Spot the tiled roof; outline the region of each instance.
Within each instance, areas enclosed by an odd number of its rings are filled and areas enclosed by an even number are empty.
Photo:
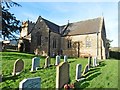
[[[68,29],[68,34],[66,35],[74,35],[87,34],[99,32],[101,25],[101,20],[104,18],[98,17],[100,18],[91,19],[83,21],[72,23],[71,22],[66,30],[67,31]],[[62,25],[62,27],[63,27],[63,26]]]
[[[59,34],[59,26],[43,18],[42,18],[48,27],[49,27],[50,31],[54,32]]]
[[[101,25],[102,22],[100,21],[103,21],[103,17],[93,18],[95,19],[90,19],[83,21],[76,22],[72,23],[70,23],[67,25],[60,26],[56,24],[52,23],[52,22],[45,19],[40,16],[42,19],[46,24],[50,30],[50,31],[60,34],[62,34],[62,36],[67,35],[77,35],[86,34],[90,34],[99,32]]]

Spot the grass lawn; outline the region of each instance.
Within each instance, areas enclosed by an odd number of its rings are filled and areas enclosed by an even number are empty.
[[[0,52],[1,55],[2,53],[2,70],[3,78],[1,83],[0,84],[0,88],[4,89],[4,90],[12,88],[13,89],[14,88],[18,89],[19,85],[19,82],[26,78],[39,77],[41,78],[41,87],[44,88],[55,88],[56,76],[56,66],[52,65],[55,63],[55,58],[51,58],[51,62],[52,66],[48,68],[44,69],[43,70],[44,62],[45,58],[44,57],[40,57],[40,67],[42,68],[35,73],[31,73],[30,71],[32,62],[32,58],[36,55],[31,54],[15,52]],[[86,79],[82,81],[78,82],[75,81],[76,65],[77,64],[82,64],[82,71],[87,63],[87,59],[77,58],[68,58],[68,61],[70,65],[70,83],[75,83],[75,88],[117,88],[118,86],[118,60],[113,59],[109,59],[102,61],[101,60],[100,66],[99,66],[95,68],[91,68],[89,72],[85,74]],[[12,73],[14,63],[16,59],[17,59],[20,58],[24,60],[25,66],[24,70],[23,71],[20,75],[16,76],[13,77],[11,73]],[[61,59],[61,63],[63,60],[64,59]]]

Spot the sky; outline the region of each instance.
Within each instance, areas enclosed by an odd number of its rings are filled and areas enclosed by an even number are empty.
[[[11,13],[15,13],[14,14],[17,18],[18,19],[22,21],[30,20],[31,21],[36,22],[36,21],[39,15],[46,19],[51,21],[52,22],[57,24],[58,25],[63,25],[68,23],[68,19],[70,23],[84,20],[91,19],[103,16],[105,21],[105,25],[107,37],[109,39],[114,41],[111,44],[112,47],[117,47],[118,45],[118,2],[29,2],[25,1],[27,2],[17,2],[23,7],[14,7],[10,9]]]

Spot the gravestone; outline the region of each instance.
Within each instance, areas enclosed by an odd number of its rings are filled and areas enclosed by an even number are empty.
[[[44,68],[46,68],[50,66],[50,57],[48,55],[45,60],[45,64]]]
[[[93,57],[93,67],[100,65],[98,64],[97,63],[97,57]]]
[[[24,67],[24,61],[21,59],[17,59],[14,64],[13,73],[12,74],[13,76],[17,75],[21,73]]]
[[[77,64],[76,67],[76,76],[75,80],[79,80],[81,78],[81,74],[82,66],[81,64]]]
[[[93,67],[95,67],[95,60],[93,56]]]
[[[95,66],[98,66],[99,65],[99,61],[98,61],[97,57],[94,57],[95,61]]]
[[[32,72],[36,71],[39,67],[40,69],[40,58],[36,57],[35,56],[32,60],[32,64],[31,71]]]
[[[67,56],[65,54],[64,58],[64,62],[67,62]]]
[[[92,56],[88,57],[88,69],[90,69],[92,62],[91,63],[92,57],[90,57]]]
[[[56,88],[59,89],[57,88],[61,88],[66,84],[68,84],[69,80],[69,63],[67,62],[61,62],[56,68]]]
[[[36,77],[34,78],[30,78],[22,80],[19,84],[19,90],[40,90],[41,86],[41,78],[40,77]]]
[[[83,72],[82,75],[85,75],[87,73],[89,69],[88,68],[88,63],[85,67]]]
[[[95,66],[97,66],[97,59],[98,58],[94,57]]]
[[[60,56],[58,54],[56,57],[56,61],[55,65],[59,65],[60,61]]]

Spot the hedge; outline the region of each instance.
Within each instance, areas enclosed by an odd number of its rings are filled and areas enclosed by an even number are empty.
[[[120,52],[115,51],[111,51],[109,52],[110,58],[112,58],[120,60]]]

